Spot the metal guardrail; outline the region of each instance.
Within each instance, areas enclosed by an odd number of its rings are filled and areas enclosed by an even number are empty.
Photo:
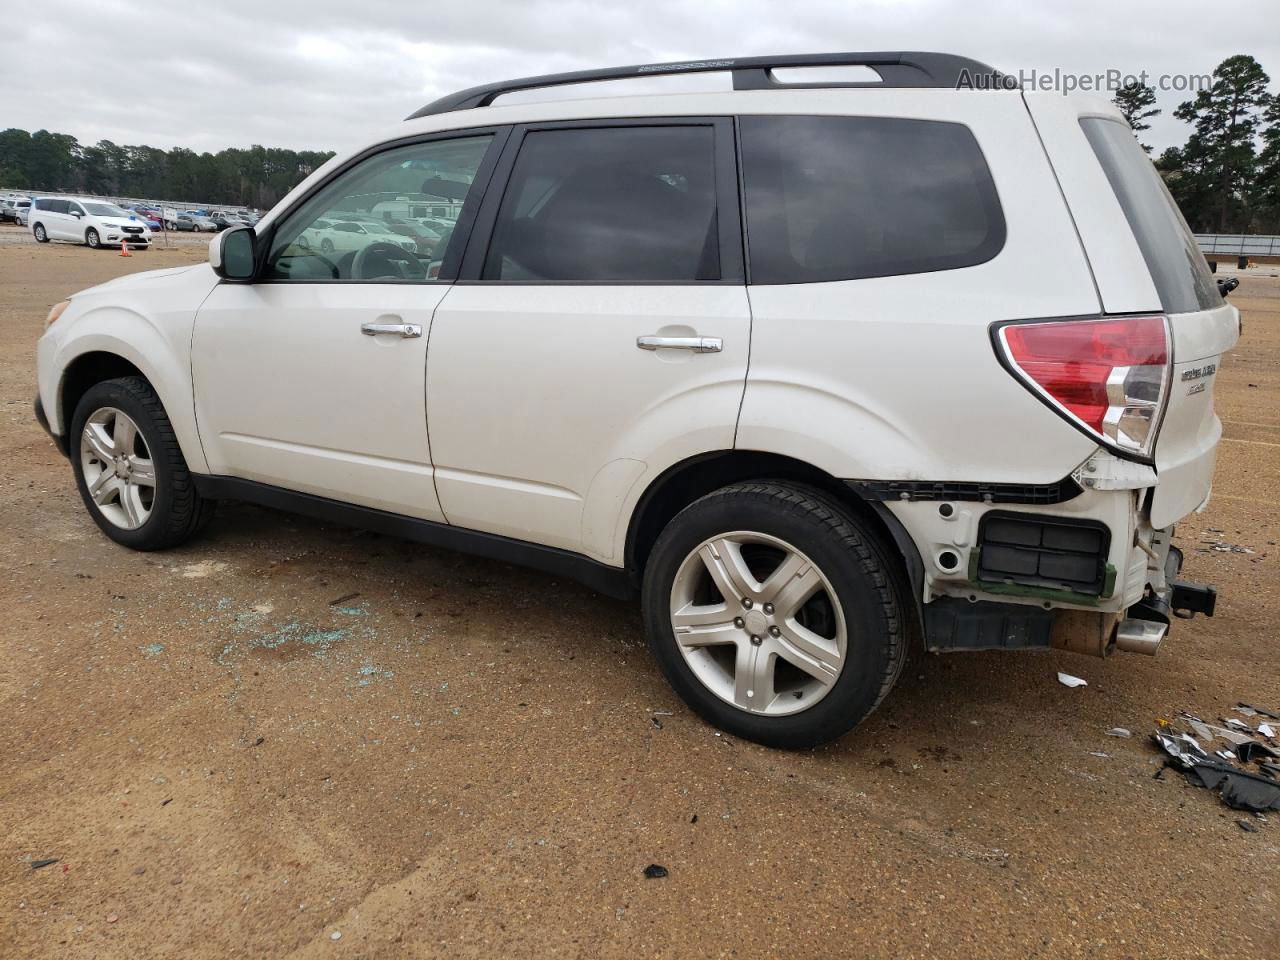
[[[1230,235],[1196,234],[1195,238],[1202,253],[1235,256],[1263,256],[1280,257],[1280,236],[1270,235]]]

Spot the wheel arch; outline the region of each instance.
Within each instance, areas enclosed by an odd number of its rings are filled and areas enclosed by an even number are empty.
[[[923,561],[915,543],[897,518],[880,504],[863,498],[850,485],[805,461],[778,454],[747,450],[725,450],[700,454],[680,461],[656,477],[640,494],[629,520],[624,557],[627,571],[638,586],[649,555],[663,528],[679,511],[706,494],[729,484],[754,480],[779,480],[814,488],[859,519],[876,535],[879,547],[900,578],[900,586],[909,593],[903,596],[904,605],[919,612],[924,572]]]
[[[45,396],[46,408],[53,431],[63,437],[70,449],[70,422],[76,406],[89,388],[105,380],[128,376],[140,376],[155,390],[173,427],[181,449],[193,473],[205,473],[207,467],[196,426],[188,368],[183,367],[178,358],[163,362],[168,353],[160,350],[161,363],[153,362],[158,350],[163,345],[153,342],[159,333],[148,324],[133,324],[127,333],[137,333],[126,341],[99,333],[76,338],[78,350],[65,358],[54,360],[61,369],[54,397]]]
[[[81,354],[71,361],[64,371],[59,387],[58,410],[57,418],[65,433],[69,431],[71,417],[84,394],[96,384],[106,380],[129,376],[138,376],[151,382],[149,377],[133,363],[118,354],[102,350],[95,350]]]

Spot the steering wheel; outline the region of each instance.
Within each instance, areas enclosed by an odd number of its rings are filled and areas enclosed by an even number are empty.
[[[425,279],[426,270],[414,254],[398,245],[390,242],[378,241],[362,248],[356,253],[350,270],[354,279]]]

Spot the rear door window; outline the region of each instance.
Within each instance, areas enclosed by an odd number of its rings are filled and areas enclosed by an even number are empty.
[[[529,131],[524,137],[500,207],[482,273],[484,280],[543,282],[673,283],[721,279],[715,167],[715,127],[692,124],[668,126],[630,126]]]
[[[1079,121],[1121,206],[1143,256],[1165,313],[1182,313],[1210,309],[1223,304],[1216,284],[1189,228],[1151,161],[1127,126],[1116,120],[1088,117]]]
[[[997,191],[979,145],[969,128],[959,123],[882,117],[744,116],[740,118],[741,144],[751,283],[774,284],[845,280],[910,274],[968,267],[992,259],[1004,245],[1006,229]]]

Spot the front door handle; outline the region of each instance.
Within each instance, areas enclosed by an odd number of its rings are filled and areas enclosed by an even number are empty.
[[[368,336],[374,336],[383,334],[398,335],[403,338],[417,338],[422,336],[422,328],[421,324],[403,323],[375,323],[371,322],[361,324],[361,333]]]
[[[681,337],[641,336],[636,338],[636,345],[639,349],[653,351],[660,349],[678,349],[687,350],[697,353],[717,353],[723,350],[723,342],[721,338],[713,337]]]

